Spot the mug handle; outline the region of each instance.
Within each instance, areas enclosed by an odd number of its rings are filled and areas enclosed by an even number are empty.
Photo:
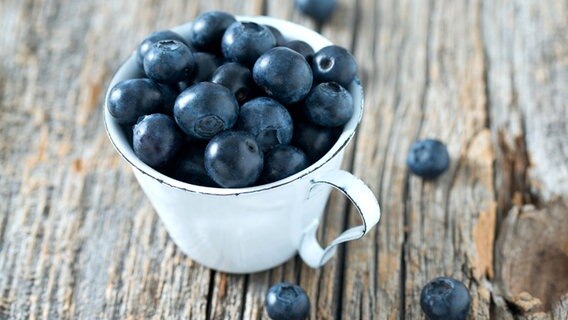
[[[365,183],[350,173],[342,170],[336,170],[325,174],[316,180],[311,180],[312,188],[316,185],[321,183],[330,185],[343,193],[353,204],[358,211],[363,224],[346,230],[335,239],[324,249],[320,245],[316,237],[316,232],[319,225],[319,219],[314,220],[304,231],[300,244],[299,253],[303,261],[312,268],[317,268],[323,266],[335,254],[338,244],[353,240],[359,239],[369,232],[379,221],[380,217],[380,207],[373,193]]]

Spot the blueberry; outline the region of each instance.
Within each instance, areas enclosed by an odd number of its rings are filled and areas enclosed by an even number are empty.
[[[270,30],[265,26],[257,24],[253,22],[233,22],[226,31],[222,39],[222,53],[229,61],[238,62],[250,68],[261,55],[272,48],[276,45],[276,39]]]
[[[181,93],[176,100],[174,107],[174,116],[177,123],[184,132],[192,138],[201,139],[210,139],[218,133],[231,128],[235,125],[238,117],[238,103],[230,91],[225,87],[221,85],[207,82],[201,82],[188,88]]]
[[[406,161],[410,171],[416,175],[425,179],[435,179],[445,171],[446,171],[449,166],[449,160],[450,162],[448,151],[445,145],[440,141],[433,139],[425,139],[414,142],[411,146]]]
[[[309,161],[304,152],[294,146],[286,145],[279,145],[270,150],[265,156],[263,173],[260,180],[264,183],[269,183],[283,179],[303,170],[308,167]]]
[[[304,101],[304,107],[306,112],[307,118],[315,124],[327,127],[334,127],[341,126],[348,122],[353,114],[354,109],[352,96],[348,91],[335,82],[328,82],[319,84],[313,88]]]
[[[217,183],[223,187],[230,188],[235,188],[251,186],[256,182],[260,175],[263,167],[263,154],[254,137],[249,133],[242,131],[227,130],[213,137],[206,147],[204,161],[207,174]]]
[[[262,150],[266,151],[275,146],[281,144],[287,144],[291,141],[293,133],[293,126],[292,119],[286,108],[275,100],[267,97],[260,97],[252,100],[246,103],[241,107],[237,124],[237,128],[251,133],[256,139]]]
[[[212,77],[212,82],[220,84],[228,88],[235,96],[240,105],[241,104],[250,99],[254,94],[256,86],[252,78],[252,75],[249,69],[237,63],[232,62],[221,65],[215,72]]]
[[[302,12],[320,22],[324,22],[331,16],[334,11],[336,7],[336,0],[296,0],[295,3],[296,7]]]
[[[156,83],[149,79],[129,79],[117,83],[111,90],[108,100],[108,109],[111,115],[121,124],[131,125],[136,123],[139,117],[148,114],[157,112],[161,109],[163,102],[162,92]]]
[[[177,84],[178,82],[188,78],[193,72],[195,65],[195,59],[192,52],[186,45],[179,41],[173,40],[162,40],[153,44],[144,57],[143,63],[145,72],[150,79],[163,83]]]
[[[311,163],[315,162],[327,153],[335,143],[341,132],[341,131],[336,128],[329,128],[318,126],[308,122],[298,121],[294,123],[294,134],[292,144],[304,151]]]
[[[164,30],[162,31],[158,31],[151,34],[142,40],[137,49],[137,62],[140,67],[143,68],[143,61],[144,57],[151,47],[155,43],[162,40],[174,40],[179,41],[189,46],[189,45],[182,36],[172,31],[168,30]]]
[[[286,44],[286,40],[280,31],[274,27],[269,25],[265,25],[271,32],[274,36],[276,40],[276,46],[282,46],[285,42]]]
[[[221,40],[227,28],[236,21],[235,17],[229,13],[218,11],[210,11],[201,14],[195,18],[191,26],[191,32],[190,41],[196,50],[210,52],[216,54],[221,53]]]
[[[315,81],[319,83],[324,82],[336,82],[345,88],[349,88],[349,86],[356,76],[357,70],[357,65],[353,56],[344,48],[336,45],[332,45],[323,48],[317,52],[315,54],[312,61],[312,67]]]
[[[193,83],[192,82],[194,81],[187,80],[183,80],[185,81],[180,81],[177,85],[178,90],[181,92],[182,92],[186,89],[190,87]]]
[[[281,282],[274,285],[269,289],[265,298],[265,308],[270,318],[274,320],[300,320],[305,319],[308,317],[310,309],[310,301],[305,291],[299,286],[285,282]]]
[[[310,65],[315,53],[313,49],[310,45],[303,41],[299,40],[294,40],[283,44],[283,46],[291,49],[301,54],[306,60]]]
[[[276,47],[267,52],[260,57],[255,64],[253,70],[253,79],[268,95],[283,103],[288,104],[294,103],[299,101],[306,97],[310,90],[313,82],[312,70],[302,55],[288,48],[282,47]]]
[[[193,83],[196,83],[206,81],[211,81],[211,78],[216,69],[219,67],[220,63],[219,59],[214,55],[208,53],[202,52],[194,52],[195,65],[195,69],[191,78]]]
[[[145,163],[153,167],[160,167],[165,165],[168,161],[174,157],[180,146],[182,140],[181,135],[173,119],[169,116],[157,113],[142,117],[138,123],[133,127],[133,148],[137,157]]]
[[[162,109],[160,112],[165,114],[172,115],[173,115],[173,109],[175,101],[179,93],[178,89],[172,86],[164,84],[158,84],[159,87],[162,94],[163,100],[163,104]]]
[[[431,281],[422,289],[420,301],[422,309],[430,320],[465,320],[468,314],[471,300],[468,290],[463,283],[455,279],[447,277],[440,277]]]
[[[173,172],[173,177],[178,180],[191,184],[210,187],[217,187],[218,185],[207,175],[204,164],[205,145],[188,144],[180,150],[178,156],[175,158]]]

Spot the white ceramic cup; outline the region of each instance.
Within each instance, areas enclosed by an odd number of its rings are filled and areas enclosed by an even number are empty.
[[[136,77],[138,73],[134,54],[119,69],[114,76],[106,93],[104,116],[105,125],[111,142],[124,159],[129,162],[140,185],[160,217],[172,239],[183,252],[196,261],[210,268],[229,273],[250,273],[272,268],[288,260],[298,252],[305,263],[314,268],[320,267],[332,257],[338,244],[360,238],[378,223],[380,216],[380,208],[371,190],[360,180],[349,173],[339,169],[347,145],[352,138],[363,113],[363,90],[357,78],[349,88],[354,100],[355,112],[335,144],[321,159],[304,170],[285,179],[265,185],[234,189],[213,188],[193,185],[176,180],[160,173],[139,160],[136,156],[122,128],[110,114],[106,105],[110,89],[119,81]],[[317,243],[316,234],[331,188],[335,187],[348,197],[359,211],[362,222],[359,226],[346,230],[324,249]],[[315,51],[332,44],[329,40],[313,31],[290,22],[268,17],[237,17],[240,19],[273,26],[281,31],[286,38],[302,40],[310,44]],[[171,29],[185,36],[189,35],[190,23]]]

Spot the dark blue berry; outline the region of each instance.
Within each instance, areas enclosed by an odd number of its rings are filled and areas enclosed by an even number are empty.
[[[226,31],[222,39],[222,51],[225,58],[231,61],[240,63],[248,67],[253,66],[256,60],[264,53],[272,48],[276,45],[276,39],[270,30],[265,26],[257,24],[253,22],[233,22]]]
[[[414,142],[411,146],[406,161],[409,168],[412,173],[425,179],[435,179],[445,171],[447,170],[450,161],[448,151],[445,145],[440,141],[433,139],[425,139]]]
[[[216,69],[219,67],[220,63],[219,59],[214,55],[207,53],[201,52],[194,53],[195,64],[195,68],[192,76],[191,77],[192,82],[195,83],[206,81],[211,81],[211,78]]]
[[[133,127],[133,149],[138,158],[150,166],[155,167],[160,167],[165,165],[168,161],[174,157],[180,146],[182,140],[181,135],[173,119],[169,116],[157,113],[142,117],[138,123]]]
[[[183,80],[185,81],[180,81],[177,85],[178,90],[181,92],[182,92],[186,89],[190,87],[193,83],[193,81],[189,80]]]
[[[428,283],[422,290],[420,302],[422,309],[430,320],[466,320],[471,302],[471,298],[468,290],[463,283],[455,279],[447,277],[439,277]]]
[[[314,80],[319,83],[324,82],[336,82],[345,88],[349,88],[349,86],[356,76],[357,70],[357,65],[353,56],[343,47],[332,45],[323,48],[314,54],[312,65]]]
[[[255,64],[253,70],[253,79],[268,95],[285,104],[289,104],[297,102],[305,98],[311,89],[313,80],[312,71],[310,67],[302,55],[288,48],[282,47],[276,47],[267,52],[260,57]]]
[[[235,131],[229,130],[221,133],[212,138],[206,147],[204,160],[207,173],[214,181],[223,187],[230,188],[235,188],[251,186],[259,179],[263,166],[263,154],[254,137],[250,134],[244,131]]]
[[[111,115],[121,124],[131,125],[136,123],[139,117],[145,115],[161,111],[163,103],[163,98],[161,89],[156,83],[149,79],[129,79],[117,83],[111,90],[108,100],[108,109]]]
[[[291,141],[293,133],[293,126],[292,119],[286,108],[275,100],[267,97],[260,97],[252,100],[246,103],[241,107],[237,124],[237,128],[251,133],[256,139],[263,151],[266,151],[275,146],[281,144],[287,144]]]
[[[264,161],[264,169],[260,180],[264,183],[269,183],[283,179],[303,170],[308,167],[309,161],[304,152],[294,146],[286,145],[279,145],[270,150],[266,155]]]
[[[274,320],[302,320],[308,317],[310,309],[310,301],[305,291],[299,286],[285,282],[281,282],[274,285],[269,289],[265,298],[265,308],[270,318]]]
[[[181,93],[176,100],[174,107],[174,116],[177,123],[184,132],[191,137],[198,139],[210,139],[218,133],[231,128],[235,125],[238,117],[238,103],[230,91],[225,87],[218,84],[207,82],[201,82],[188,88]]]
[[[153,44],[144,57],[143,63],[145,72],[150,79],[163,83],[176,84],[181,81],[188,78],[193,72],[195,65],[195,59],[192,52],[186,45],[179,41],[173,40],[162,40]]]
[[[221,53],[221,40],[227,28],[236,21],[235,17],[229,13],[218,11],[210,11],[201,14],[195,18],[191,26],[190,42],[196,50],[210,52],[216,54]]]
[[[158,84],[163,96],[163,106],[161,112],[169,115],[173,115],[173,109],[175,101],[180,92],[179,93],[178,89],[173,87],[173,86],[165,84]]]
[[[315,53],[315,52],[311,46],[305,42],[300,40],[294,40],[283,44],[283,46],[291,49],[301,54],[306,60],[310,65],[312,63],[311,62]]]
[[[296,7],[302,12],[320,22],[324,22],[331,16],[334,11],[336,7],[336,0],[296,0],[295,3]]]
[[[249,69],[237,63],[231,62],[222,65],[215,71],[212,77],[212,82],[225,86],[233,93],[239,104],[242,104],[251,98],[255,92],[256,86],[252,78],[252,75]]]
[[[353,114],[354,109],[352,95],[344,88],[334,82],[320,83],[312,89],[310,93],[306,98],[304,102],[304,106],[307,118],[315,124],[327,127],[334,127],[341,126],[348,122]]]
[[[338,128],[329,128],[318,126],[308,122],[298,121],[294,123],[294,134],[292,144],[304,151],[311,163],[315,162],[327,153],[335,143],[341,132]]]
[[[265,25],[272,33],[274,36],[276,40],[276,46],[282,46],[285,42],[286,44],[286,40],[280,31],[274,27],[269,25]]]
[[[183,37],[176,33],[170,30],[165,30],[161,31],[158,31],[151,34],[142,40],[137,49],[137,62],[139,66],[143,69],[143,61],[144,57],[151,47],[155,43],[162,40],[174,40],[179,41],[189,46],[189,45]]]
[[[175,159],[173,169],[173,178],[191,184],[209,187],[217,187],[218,185],[207,175],[204,164],[205,145],[202,146],[198,144],[189,144],[180,149],[178,156]]]

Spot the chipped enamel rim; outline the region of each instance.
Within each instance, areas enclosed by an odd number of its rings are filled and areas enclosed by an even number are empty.
[[[350,86],[349,90],[352,95],[354,103],[354,114],[345,126],[338,140],[328,152],[319,160],[300,172],[281,180],[264,185],[242,188],[217,188],[200,186],[187,183],[174,179],[159,172],[141,161],[135,154],[124,133],[122,128],[110,114],[108,110],[107,103],[110,91],[117,83],[123,80],[136,77],[138,68],[136,64],[136,57],[135,52],[121,65],[114,75],[105,94],[104,113],[104,124],[109,138],[117,152],[133,167],[142,173],[162,183],[174,188],[196,193],[222,196],[246,194],[259,192],[281,187],[313,173],[337,156],[347,145],[354,135],[357,126],[361,121],[364,105],[363,89],[357,77]],[[304,41],[311,45],[316,52],[323,47],[332,45],[331,41],[312,30],[288,21],[264,16],[236,16],[238,21],[250,21],[275,27],[288,39]],[[186,38],[190,33],[191,22],[170,29]]]

